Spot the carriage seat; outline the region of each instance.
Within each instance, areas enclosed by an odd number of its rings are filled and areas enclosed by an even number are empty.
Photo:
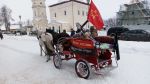
[[[114,40],[115,42],[114,38],[113,38],[109,36],[100,36],[93,38],[98,42],[103,43],[114,44]]]

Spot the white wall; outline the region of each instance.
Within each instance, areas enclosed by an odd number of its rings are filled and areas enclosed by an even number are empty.
[[[50,17],[51,21],[53,19],[57,21],[62,21],[62,23],[62,25],[64,21],[64,23],[68,23],[68,25],[64,28],[69,31],[70,31],[71,28],[74,28],[76,31],[77,27],[76,29],[76,24],[78,21],[81,25],[87,20],[88,6],[88,5],[83,4],[75,2],[69,2],[67,3],[61,4],[56,6],[50,7],[49,6],[50,13]],[[64,11],[66,11],[66,15],[64,15]],[[80,15],[78,15],[78,11],[80,11]],[[82,15],[82,11],[84,11],[84,15]],[[55,14],[56,12],[56,16],[55,18]],[[84,26],[87,27],[89,26]],[[64,29],[63,27],[62,29]]]

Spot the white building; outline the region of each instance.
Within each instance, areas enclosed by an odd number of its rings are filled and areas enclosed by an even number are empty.
[[[48,22],[46,14],[46,11],[45,0],[32,0],[32,4],[33,14],[33,22],[32,20],[33,26],[34,28],[40,30],[44,30],[45,32],[45,30],[48,26]]]
[[[20,25],[18,24],[11,24],[10,26],[10,30],[11,32],[14,31],[20,30]],[[5,24],[4,24],[0,26],[0,29],[4,31],[6,31]]]
[[[76,23],[80,23],[81,25],[87,20],[88,8],[89,5],[86,3],[82,1],[84,0],[63,0],[61,1],[60,1],[57,3],[49,6],[50,16],[51,22],[49,24],[49,28],[54,29],[56,31],[58,31],[60,28],[60,31],[64,30],[64,29],[68,31],[70,31],[71,27],[72,28],[75,30],[77,29],[76,24]],[[86,28],[90,27],[91,24],[88,23],[85,27]]]

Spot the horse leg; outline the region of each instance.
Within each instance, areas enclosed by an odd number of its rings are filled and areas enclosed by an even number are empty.
[[[42,46],[40,44],[40,56],[42,56]]]
[[[50,59],[51,60],[49,55],[47,55],[47,59],[46,61],[47,63]]]
[[[46,47],[47,51],[47,56],[46,54],[47,58],[46,62],[48,62],[50,59],[51,61],[50,56],[50,49],[49,51],[48,47]]]

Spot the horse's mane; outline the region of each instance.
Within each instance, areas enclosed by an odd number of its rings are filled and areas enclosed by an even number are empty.
[[[54,45],[58,43],[57,42],[60,38],[65,37],[71,37],[66,33],[58,33],[50,29],[46,29],[46,32],[51,33],[53,37],[53,41]]]

